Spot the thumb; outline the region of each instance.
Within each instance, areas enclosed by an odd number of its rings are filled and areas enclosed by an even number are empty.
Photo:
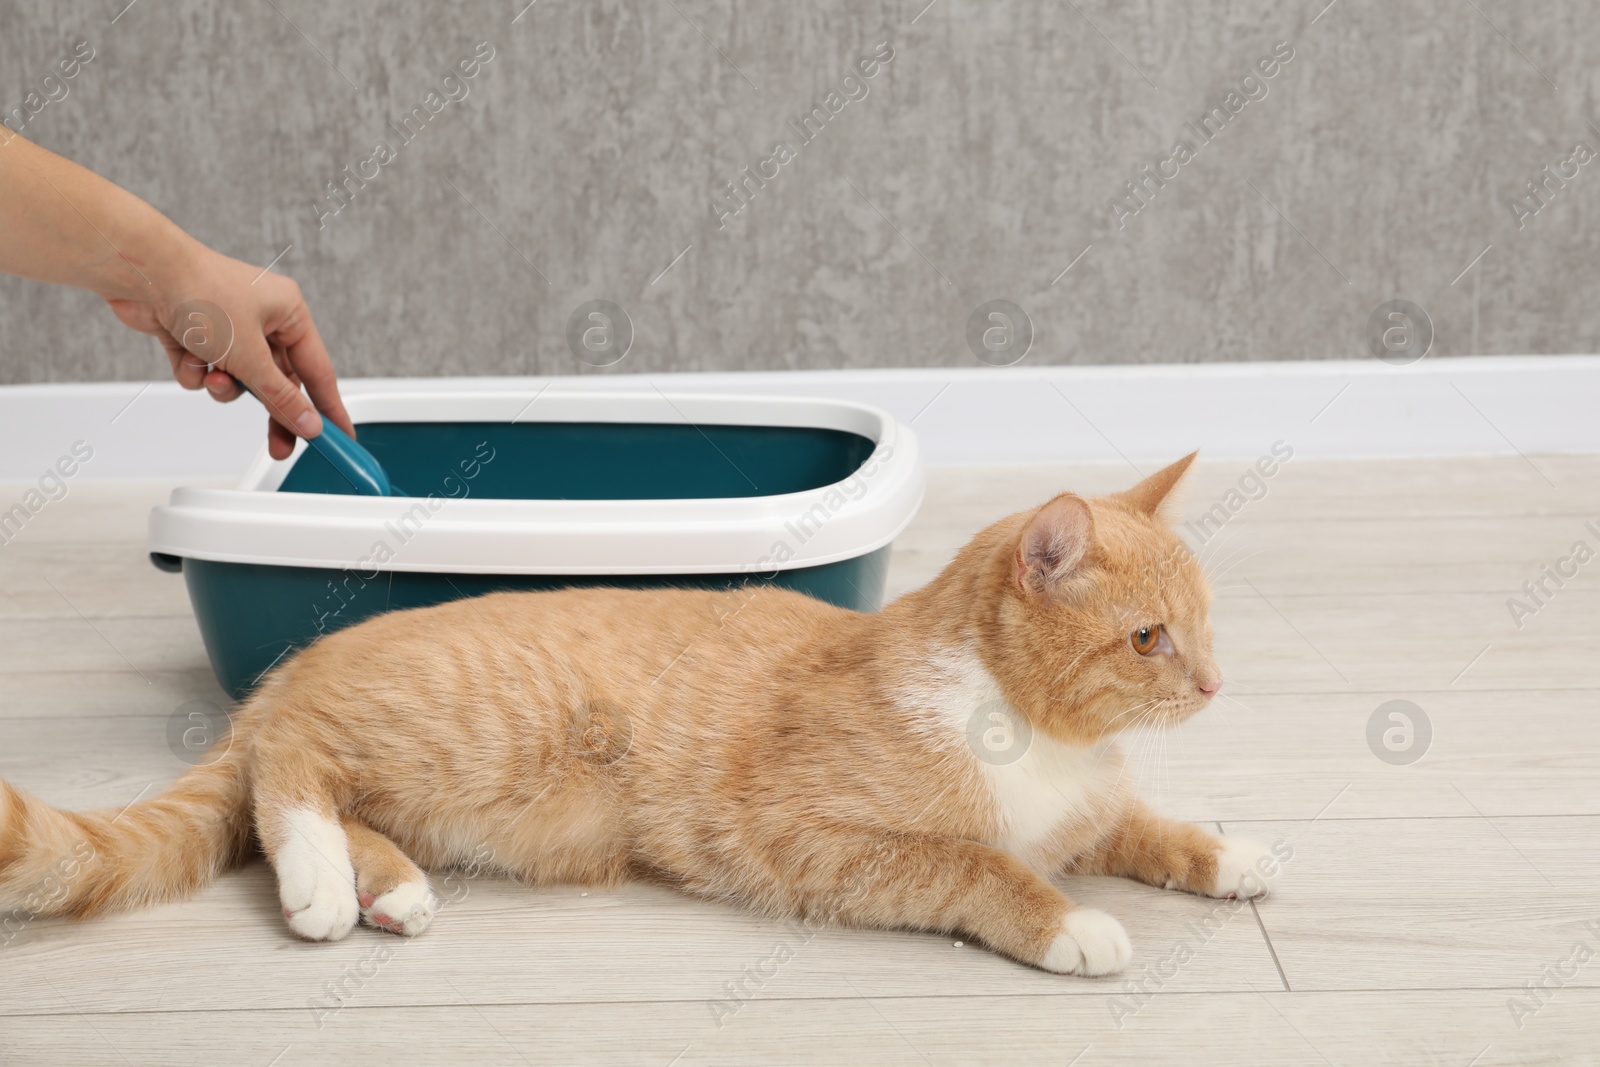
[[[322,432],[322,419],[302,390],[280,370],[267,349],[264,339],[257,339],[258,351],[253,345],[247,353],[234,353],[225,369],[248,388],[264,405],[273,419],[292,433],[310,440]]]

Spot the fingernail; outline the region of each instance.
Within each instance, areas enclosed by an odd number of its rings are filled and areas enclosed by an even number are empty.
[[[295,421],[295,427],[299,435],[308,439],[316,436],[321,432],[322,426],[321,417],[313,411],[305,411]]]

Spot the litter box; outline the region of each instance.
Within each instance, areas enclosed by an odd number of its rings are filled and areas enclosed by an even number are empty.
[[[793,589],[850,609],[870,611],[882,606],[891,541],[908,525],[922,501],[923,479],[914,434],[882,409],[821,399],[551,391],[370,394],[346,398],[360,438],[407,496],[357,496],[333,466],[302,441],[285,461],[272,461],[263,450],[236,489],[181,488],[150,514],[150,559],[164,570],[182,572],[216,678],[236,698],[244,697],[273,665],[320,636],[380,613],[502,590],[543,590],[575,586],[731,588],[755,582]]]

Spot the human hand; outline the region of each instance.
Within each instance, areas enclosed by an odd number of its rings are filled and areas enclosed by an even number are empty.
[[[236,400],[246,385],[269,409],[269,453],[278,460],[290,455],[296,435],[313,438],[323,431],[319,410],[353,436],[353,426],[339,396],[332,365],[299,288],[292,280],[223,256],[199,243],[144,201],[95,174],[0,127],[0,271],[48,283],[73,285],[99,293],[126,325],[160,339],[179,384],[192,391],[204,388],[218,401]]]
[[[323,429],[317,409],[353,436],[353,427],[339,395],[331,363],[298,286],[289,279],[234,260],[205,247],[148,204],[113,183],[0,127],[0,271],[43,282],[78,286],[98,293],[125,324],[161,340],[176,378],[187,390],[205,388],[217,401],[232,401],[247,385],[269,409],[269,453],[276,459],[288,457],[296,435],[315,438]]]
[[[269,454],[280,460],[291,454],[296,436],[313,438],[323,430],[319,411],[354,437],[354,427],[339,395],[333,366],[297,283],[288,278],[235,260],[197,244],[184,255],[184,265],[149,298],[104,297],[123,324],[158,338],[165,348],[176,380],[187,390],[204,389],[220,403],[238,398],[246,385],[269,410]],[[310,399],[300,390],[303,382]]]

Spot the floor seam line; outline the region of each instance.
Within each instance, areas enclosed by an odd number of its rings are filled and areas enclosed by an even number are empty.
[[[1255,898],[1247,898],[1247,902],[1253,915],[1279,975],[1285,992],[1294,992],[1287,978],[1286,973],[1257,907]],[[1226,832],[1221,820],[1216,820],[1215,824],[1219,833],[1226,838]]]
[[[1501,986],[1420,986],[1337,988],[1318,987],[1287,991],[1297,996],[1361,996],[1398,993],[1524,993],[1521,986]],[[1103,991],[1093,990],[1080,993],[1027,993],[1023,992],[871,994],[873,1000],[917,1000],[1044,999],[1085,998],[1105,995]],[[148,1008],[125,1010],[86,1009],[77,1014],[111,1016],[284,1013],[305,1012],[303,1004],[265,1007],[228,1007],[188,1009]],[[486,1008],[541,1007],[569,1007],[607,1005],[661,1005],[705,1003],[703,998],[653,999],[636,998],[616,1000],[551,1000],[473,1001],[473,1005]],[[341,1012],[440,1009],[463,1006],[463,1002],[416,1002],[403,1004],[352,1004],[342,1008]],[[1259,996],[1261,991],[1247,985],[1240,988],[1157,991],[1155,997]],[[860,998],[843,994],[822,994],[814,996],[777,996],[756,998],[756,1002],[772,1003],[849,1002]],[[70,1018],[76,1013],[62,1011],[0,1014],[0,1020]],[[1563,990],[1600,991],[1600,985],[1569,985]]]

